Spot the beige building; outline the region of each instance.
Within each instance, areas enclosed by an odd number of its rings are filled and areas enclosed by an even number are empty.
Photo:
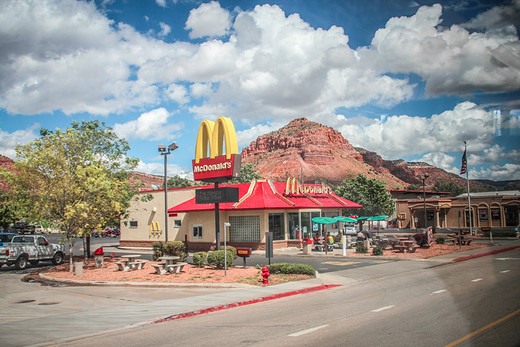
[[[419,196],[414,198],[396,200],[397,228],[423,228],[427,226],[433,226],[437,228],[470,228],[467,193],[456,197],[426,197],[426,224],[424,220],[424,210],[425,202],[423,198]],[[470,193],[472,227],[484,230],[514,229],[519,223],[520,197],[520,191],[504,191],[500,192]]]

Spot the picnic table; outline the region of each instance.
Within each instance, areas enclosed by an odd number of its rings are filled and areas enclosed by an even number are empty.
[[[400,240],[398,244],[393,247],[399,251],[399,252],[403,253],[406,251],[408,251],[410,253],[414,253],[419,246],[414,244],[416,242],[415,241],[407,239],[405,240]]]
[[[177,261],[181,259],[180,258],[179,256],[163,256],[158,259],[162,262],[156,264],[152,264],[152,267],[156,268],[155,269],[157,274],[163,275],[167,273],[175,274],[176,273],[180,273],[185,265],[187,265],[187,263],[177,263]]]
[[[141,255],[139,254],[132,254],[128,255],[124,255],[122,260],[115,263],[118,265],[118,270],[121,271],[137,270],[142,269],[144,265],[147,261],[145,260],[138,260],[137,258],[141,257]]]
[[[453,244],[462,245],[467,245],[469,246],[473,240],[474,239],[469,239],[465,238],[462,234],[461,236],[454,234],[448,234],[447,236],[449,237]]]

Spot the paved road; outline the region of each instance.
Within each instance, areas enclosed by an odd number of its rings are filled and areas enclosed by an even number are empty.
[[[232,309],[185,319],[180,319],[73,342],[66,346],[118,345],[133,346],[152,345],[156,346],[177,345],[218,346],[230,344],[240,346],[321,346],[446,346],[454,343],[463,346],[518,346],[520,342],[520,298],[518,290],[520,283],[520,250],[445,266],[424,269],[418,263],[384,264],[379,266],[386,274],[372,279],[367,281],[351,281],[362,278],[360,268],[335,273],[329,277],[344,283],[342,287]],[[363,268],[364,272],[375,268]]]

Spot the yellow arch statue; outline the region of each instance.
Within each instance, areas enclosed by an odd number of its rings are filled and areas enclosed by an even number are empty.
[[[215,122],[208,120],[203,120],[199,127],[197,138],[195,153],[195,163],[199,163],[200,159],[209,157],[212,158],[223,155],[224,145],[224,138],[225,140],[225,150],[226,158],[230,159],[232,154],[238,154],[238,147],[236,133],[232,120],[227,117],[219,116]]]

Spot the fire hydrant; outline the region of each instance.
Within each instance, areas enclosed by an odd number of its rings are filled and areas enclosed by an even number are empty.
[[[270,275],[269,271],[267,267],[268,266],[264,266],[261,271],[262,271],[263,283],[265,285],[269,285],[269,281],[268,279]]]

